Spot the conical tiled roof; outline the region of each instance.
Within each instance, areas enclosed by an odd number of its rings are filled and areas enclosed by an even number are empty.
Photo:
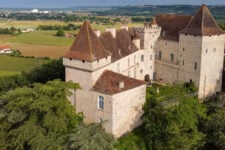
[[[157,23],[155,17],[153,17],[149,25],[149,26],[156,25],[157,25]]]
[[[195,15],[190,21],[186,27],[181,31],[180,32],[180,33],[187,34],[203,36],[216,35],[225,34],[225,33],[218,25],[211,13],[207,6],[204,3],[199,9]]]
[[[68,58],[72,58],[76,59],[83,60],[91,62],[105,57],[110,55],[110,54],[105,48],[100,40],[94,32],[90,25],[88,21],[85,21],[80,29],[80,30],[73,44],[70,49],[70,51],[65,54],[64,57]]]

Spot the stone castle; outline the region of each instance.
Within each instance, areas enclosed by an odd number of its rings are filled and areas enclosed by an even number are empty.
[[[118,137],[138,126],[141,122],[140,118],[143,114],[142,107],[146,98],[146,82],[153,80],[171,84],[181,82],[194,82],[199,89],[198,96],[200,99],[221,91],[224,54],[225,33],[217,24],[206,5],[203,4],[194,16],[167,14],[159,14],[148,24],[146,24],[142,27],[129,28],[125,26],[118,30],[114,28],[108,28],[103,34],[98,31],[93,31],[88,21],[84,22],[70,50],[64,55],[63,62],[66,74],[66,81],[72,81],[80,84],[82,90],[73,91],[72,95],[69,99],[71,103],[75,107],[77,112],[83,112],[85,123],[98,122],[102,122],[106,132],[111,133]]]

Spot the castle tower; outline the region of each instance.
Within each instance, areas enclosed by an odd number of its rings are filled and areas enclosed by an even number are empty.
[[[179,73],[178,77],[180,81],[191,82],[193,81],[199,89],[199,98],[203,98],[211,95],[217,92],[221,91],[222,81],[222,77],[224,54],[224,50],[225,32],[221,29],[220,29],[212,15],[209,10],[207,6],[203,4],[192,19],[190,21],[186,27],[180,32],[179,41],[180,41],[179,46]]]
[[[137,30],[139,33],[139,35],[141,39],[141,47],[144,49],[154,49],[155,42],[159,37],[161,33],[161,27],[159,27],[156,21],[155,17],[154,16],[150,23],[145,25],[144,28]]]
[[[85,21],[80,29],[80,30],[76,38],[76,39],[68,52],[64,55],[63,60],[63,64],[65,67],[66,81],[72,81],[75,83],[79,83],[82,89],[83,90],[78,90],[69,98],[72,104],[76,106],[76,110],[77,112],[81,112],[87,109],[88,109],[88,105],[82,105],[86,102],[86,104],[91,104],[91,97],[90,90],[94,84],[95,82],[94,71],[95,71],[111,63],[111,56],[109,52],[107,51],[103,45],[100,40],[92,29],[88,21]],[[84,115],[88,116],[92,115],[86,114]]]

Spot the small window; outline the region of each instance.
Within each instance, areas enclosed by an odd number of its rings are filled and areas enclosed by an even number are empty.
[[[183,51],[185,51],[185,48],[183,48]]]
[[[130,67],[130,59],[128,57],[128,67]]]
[[[162,52],[160,50],[159,52],[159,57],[160,61],[162,57]]]
[[[134,78],[136,78],[136,68],[134,68]]]
[[[144,62],[144,55],[141,55],[141,62]]]
[[[208,53],[208,49],[206,49],[205,52]]]
[[[152,61],[152,55],[150,55],[150,61]]]
[[[72,61],[72,58],[69,58],[70,61]]]
[[[184,65],[184,59],[183,61],[183,67]]]
[[[117,71],[119,74],[120,70],[120,63],[118,63],[117,66]]]
[[[213,51],[216,52],[216,48],[214,48]]]
[[[140,73],[143,73],[143,70],[141,68]]]
[[[195,64],[194,69],[197,70],[197,63],[195,61]]]
[[[98,103],[98,108],[100,109],[104,109],[104,97],[103,96],[99,96]]]
[[[150,67],[150,70],[152,70],[152,64]]]
[[[85,63],[85,60],[82,60],[83,63]]]
[[[171,60],[173,63],[174,59],[174,55],[175,54],[171,53]]]

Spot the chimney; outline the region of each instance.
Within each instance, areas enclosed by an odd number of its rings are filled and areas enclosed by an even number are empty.
[[[121,29],[126,29],[128,32],[129,27],[127,26],[122,26]]]
[[[125,88],[124,87],[124,81],[119,81],[119,89]]]
[[[116,28],[108,28],[107,27],[106,32],[110,32],[112,34],[113,38],[116,38]]]
[[[100,38],[101,33],[100,30],[96,30],[94,31],[98,38],[99,36]]]
[[[140,50],[141,46],[141,40],[137,38],[138,39],[133,39],[133,42],[136,47]]]

